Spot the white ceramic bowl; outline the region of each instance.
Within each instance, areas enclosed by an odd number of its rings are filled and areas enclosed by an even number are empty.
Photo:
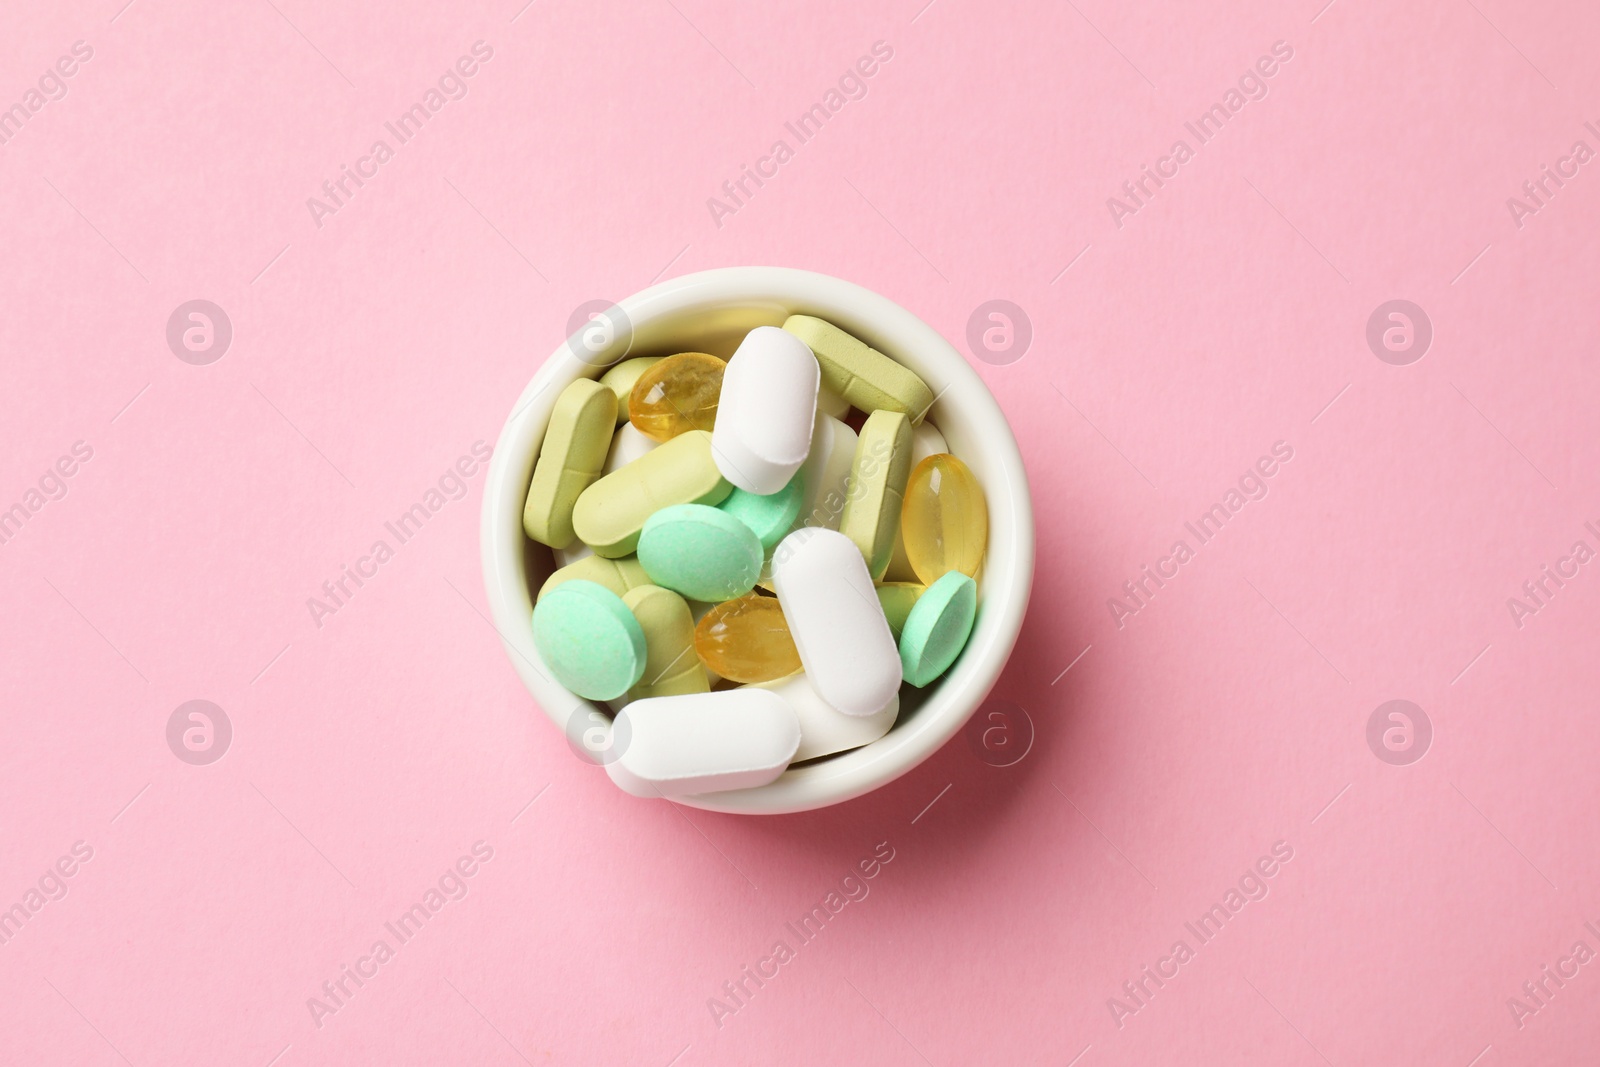
[[[1021,455],[1005,417],[981,379],[943,337],[913,314],[877,293],[826,275],[788,268],[741,267],[704,271],[657,284],[617,304],[632,327],[596,352],[566,341],[544,362],[514,406],[495,447],[485,487],[481,534],[484,577],[494,624],[522,681],[556,728],[551,740],[559,744],[573,722],[587,721],[594,707],[542,673],[531,636],[532,597],[554,566],[549,551],[523,534],[521,517],[533,465],[555,398],[575,378],[596,376],[624,355],[649,355],[696,349],[728,358],[744,334],[758,325],[778,325],[795,312],[818,316],[850,332],[918,373],[939,397],[928,415],[984,487],[989,511],[989,536],[976,623],[968,645],[949,673],[924,691],[903,688],[900,717],[888,735],[865,747],[791,768],[763,787],[677,798],[679,802],[708,810],[771,814],[815,809],[860,796],[912,770],[958,732],[992,689],[1016,641],[1028,603],[1034,566],[1034,533],[1030,494]]]

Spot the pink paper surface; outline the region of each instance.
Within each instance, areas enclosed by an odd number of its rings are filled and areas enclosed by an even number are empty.
[[[0,759],[0,908],[0,1061],[9,1064],[1211,1064],[1577,1064],[1600,1044],[1600,853],[1596,848],[1600,449],[1596,426],[1600,193],[1600,14],[1578,0],[1176,4],[830,3],[780,10],[719,0],[354,4],[77,1],[12,7],[0,52],[1,210],[6,236],[0,509],[14,507],[0,552],[6,739]],[[726,817],[628,798],[575,758],[521,688],[486,618],[477,557],[483,450],[576,307],[697,269],[782,264],[840,275],[901,301],[969,354],[1011,419],[1034,481],[1039,573],[1018,650],[976,728],[889,788],[832,810],[775,818]],[[222,309],[232,341],[179,313],[194,299]],[[369,576],[336,606],[321,590],[359,565]],[[179,706],[196,699],[219,707],[209,740]],[[429,517],[402,542],[387,527],[419,502]],[[830,920],[809,940],[794,925],[819,904]],[[1221,532],[1189,530],[1217,505]],[[421,103],[407,138],[388,127]]]

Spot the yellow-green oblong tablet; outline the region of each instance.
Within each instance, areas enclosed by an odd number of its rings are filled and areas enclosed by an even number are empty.
[[[611,559],[590,554],[558,569],[548,577],[539,590],[536,600],[564,582],[577,579],[597,583],[620,597],[632,589],[650,584],[649,577],[635,556]]]
[[[629,399],[633,386],[643,372],[658,362],[663,357],[637,357],[621,361],[610,368],[599,379],[600,383],[611,389],[618,399],[618,409],[615,423],[619,426],[629,420]]]
[[[915,373],[846,332],[821,319],[804,315],[792,315],[783,323],[783,329],[798,337],[812,349],[820,364],[822,386],[844,398],[854,407],[869,413],[881,410],[899,411],[908,415],[913,424],[920,423],[935,399],[931,390]]]
[[[632,700],[653,697],[709,692],[709,681],[694,648],[695,623],[688,603],[676,593],[655,585],[642,585],[623,594],[623,601],[638,621],[646,637],[647,657],[643,676],[626,694]]]
[[[886,582],[876,586],[876,593],[890,627],[891,632],[898,641],[906,621],[914,605],[926,588],[922,584],[915,582]]]
[[[565,549],[574,541],[573,512],[576,500],[601,473],[616,424],[616,396],[609,388],[589,379],[578,379],[562,390],[555,403],[532,475],[523,513],[524,532],[532,539],[553,548]]]
[[[634,553],[644,522],[657,510],[677,504],[696,503],[711,505],[719,504],[733,488],[718,470],[711,451],[711,433],[693,429],[671,439],[590,485],[579,497],[573,510],[572,523],[577,535],[601,557],[616,558]]]
[[[901,507],[910,470],[912,430],[907,416],[897,411],[879,410],[868,416],[859,433],[839,529],[861,549],[874,582],[881,579],[888,567],[900,521]]]

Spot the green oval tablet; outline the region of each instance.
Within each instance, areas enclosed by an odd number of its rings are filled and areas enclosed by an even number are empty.
[[[562,582],[539,599],[532,613],[532,633],[538,652],[559,683],[581,697],[592,700],[610,700],[621,696],[641,679],[647,662],[647,646],[642,627],[620,596],[593,581],[578,579]]]
[[[738,597],[750,591],[760,575],[764,554],[760,540],[745,523],[718,508],[700,504],[680,504],[661,509],[650,516],[639,535],[637,552],[639,561],[654,583],[695,601],[718,602]]]
[[[764,550],[770,551],[782,540],[798,517],[803,500],[804,490],[802,479],[798,473],[784,488],[773,494],[763,495],[752,493],[736,487],[718,507],[723,511],[741,521],[755,533]]]
[[[912,607],[900,635],[899,648],[905,681],[917,687],[926,686],[943,674],[954,662],[969,638],[975,619],[978,588],[974,579],[957,571],[949,571],[929,587]]]

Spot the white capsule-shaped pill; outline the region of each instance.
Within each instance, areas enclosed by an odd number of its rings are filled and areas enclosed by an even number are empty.
[[[568,548],[551,550],[557,568],[563,568],[584,558],[594,555],[593,550],[586,545],[579,541],[575,541]]]
[[[783,679],[757,684],[759,688],[768,689],[782,696],[795,711],[800,724],[801,742],[793,760],[801,761],[850,750],[870,743],[885,735],[896,721],[899,709],[898,693],[883,709],[869,716],[845,715],[825,702],[802,671]]]
[[[797,530],[781,541],[773,555],[773,578],[777,596],[806,673],[819,695],[832,707],[848,715],[869,716],[881,712],[897,694],[903,677],[898,649],[860,549],[844,534],[819,527]]]
[[[856,431],[838,418],[818,412],[813,433],[811,451],[801,470],[803,492],[801,512],[796,522],[797,527],[812,526],[838,529],[844,505],[858,437]]]
[[[799,746],[801,735],[797,714],[781,696],[767,690],[748,687],[721,691],[640,699],[625,706],[613,724],[612,745],[618,756],[606,766],[608,775],[619,788],[635,796],[675,796],[754,787],[770,783],[784,772]]]
[[[617,470],[654,449],[660,443],[648,437],[631,424],[625,422],[616,430],[602,473],[608,474]]]
[[[949,452],[949,448],[941,431],[931,421],[926,420],[912,428],[912,467],[931,455]]]
[[[711,447],[719,471],[730,483],[753,494],[768,495],[781,491],[804,462],[810,450],[820,382],[820,366],[810,349],[799,338],[777,327],[765,326],[749,331],[729,361],[723,377]]]

